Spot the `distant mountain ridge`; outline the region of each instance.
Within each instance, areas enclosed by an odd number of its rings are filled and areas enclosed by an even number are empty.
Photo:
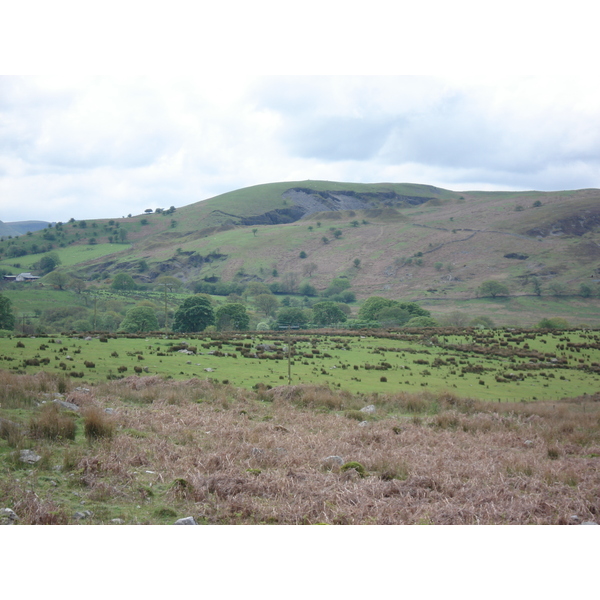
[[[34,232],[46,228],[50,222],[31,220],[29,221],[9,222],[5,223],[0,220],[0,236],[12,236],[14,237],[26,234],[28,232]]]

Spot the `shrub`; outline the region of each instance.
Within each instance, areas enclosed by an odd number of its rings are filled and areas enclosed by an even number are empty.
[[[60,413],[59,405],[53,403],[42,406],[40,413],[31,417],[29,427],[31,436],[38,439],[43,438],[53,440],[67,439],[74,440],[76,433],[76,425],[74,420],[70,417]]]
[[[340,467],[340,471],[343,472],[353,469],[357,471],[361,478],[367,477],[367,472],[363,465],[357,462],[353,461],[344,464]]]
[[[96,407],[91,407],[83,414],[84,422],[84,433],[89,442],[98,439],[104,438],[111,439],[114,433],[114,424],[106,415],[106,414]]]

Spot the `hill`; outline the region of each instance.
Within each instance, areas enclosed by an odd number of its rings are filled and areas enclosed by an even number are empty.
[[[26,234],[28,232],[33,232],[47,227],[50,223],[43,221],[24,221],[4,223],[5,222],[0,221],[0,236],[18,236]]]
[[[407,184],[360,184],[320,181],[270,183],[241,189],[183,207],[120,219],[71,222],[0,244],[1,267],[12,271],[32,267],[45,251],[70,252],[69,272],[88,280],[102,280],[125,270],[139,283],[151,284],[159,275],[174,275],[191,289],[204,282],[279,283],[282,291],[297,292],[303,280],[322,292],[334,278],[346,278],[359,300],[374,295],[417,301],[433,312],[448,313],[459,308],[476,315],[492,312],[507,324],[513,319],[525,324],[539,321],[540,301],[545,303],[544,313],[588,323],[598,323],[596,297],[600,280],[600,189],[551,192],[457,192],[425,185]],[[477,296],[482,283],[491,279],[507,286],[510,296],[483,300]]]

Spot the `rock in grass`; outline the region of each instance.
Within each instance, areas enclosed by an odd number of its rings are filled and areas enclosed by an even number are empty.
[[[5,525],[13,525],[18,520],[18,516],[16,514],[12,509],[8,508],[0,509],[0,524]]]
[[[191,516],[188,517],[182,518],[177,520],[174,524],[177,525],[197,525],[195,519]]]
[[[34,464],[39,461],[41,457],[31,450],[21,450],[20,455],[20,461],[29,464]]]
[[[580,524],[585,525],[597,525],[599,524],[593,521],[586,521]]]
[[[92,516],[94,514],[90,511],[88,510],[80,512],[76,512],[73,516],[74,519],[79,520],[86,519]]]
[[[374,414],[376,411],[376,407],[373,405],[369,405],[364,407],[359,411],[361,412],[369,414]]]

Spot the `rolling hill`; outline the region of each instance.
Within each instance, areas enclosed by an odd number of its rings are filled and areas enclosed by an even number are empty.
[[[322,292],[334,278],[347,278],[358,300],[374,295],[417,301],[434,312],[446,312],[460,308],[476,314],[482,311],[478,290],[483,281],[495,280],[507,286],[511,297],[486,300],[486,311],[492,310],[506,321],[523,313],[537,314],[543,301],[549,314],[560,305],[559,313],[570,320],[576,315],[584,322],[599,322],[597,297],[600,283],[600,189],[551,192],[457,192],[425,185],[407,184],[360,184],[311,180],[265,184],[241,189],[177,209],[119,219],[71,222],[1,243],[0,268],[11,270],[33,266],[44,252],[72,253],[78,247],[77,259],[68,261],[68,272],[88,280],[102,280],[124,270],[140,283],[150,284],[161,275],[173,275],[189,286],[199,282],[278,282],[295,290],[303,280]],[[588,287],[593,300],[582,296],[582,285]]]

